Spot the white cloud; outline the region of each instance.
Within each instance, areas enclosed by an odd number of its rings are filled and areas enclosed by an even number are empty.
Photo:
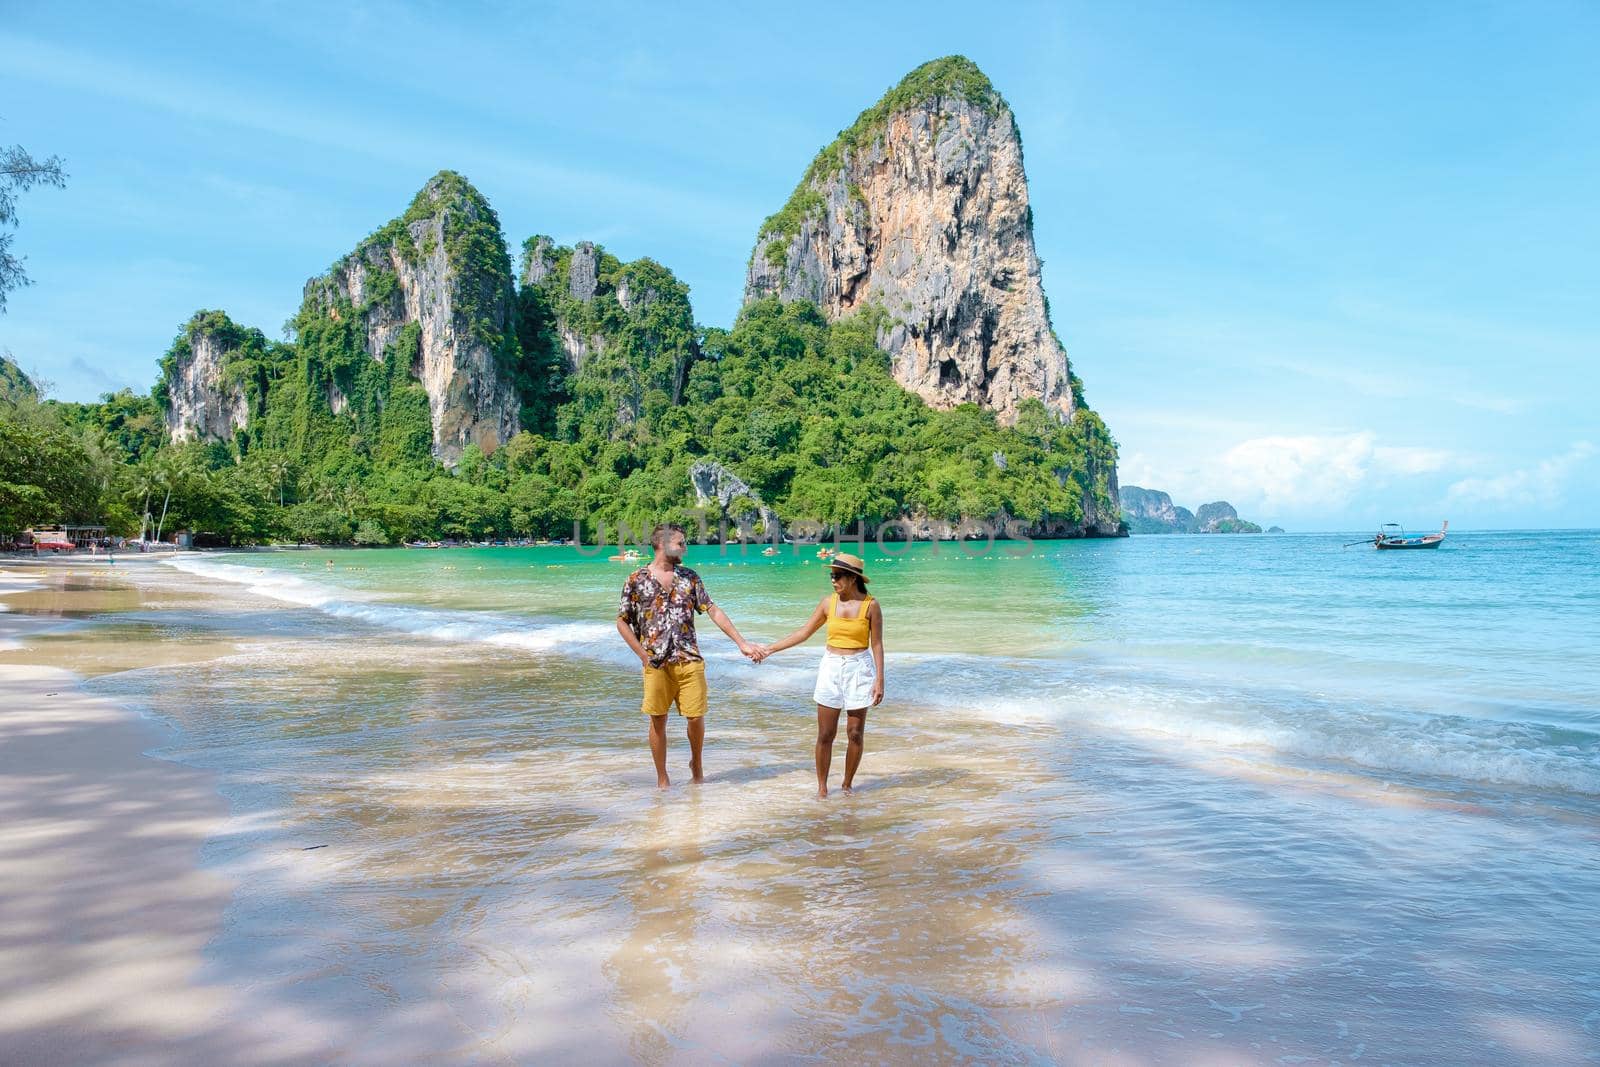
[[[1380,470],[1390,474],[1409,475],[1432,473],[1441,470],[1454,459],[1453,454],[1447,450],[1414,446],[1374,446],[1372,453],[1373,459]]]
[[[1454,482],[1447,491],[1449,501],[1505,506],[1558,505],[1571,476],[1596,453],[1596,447],[1589,441],[1577,441],[1564,453],[1549,457],[1532,466],[1516,469],[1493,477],[1470,477]]]
[[[1221,456],[1221,474],[1230,493],[1243,499],[1258,498],[1269,512],[1293,511],[1305,506],[1341,508],[1351,499],[1357,486],[1365,479],[1373,451],[1373,434],[1366,433],[1343,436],[1274,436],[1251,439],[1234,446]]]
[[[1219,461],[1224,490],[1243,500],[1258,500],[1262,509],[1273,513],[1343,509],[1363,488],[1401,476],[1411,476],[1439,470],[1452,460],[1448,451],[1421,447],[1377,444],[1377,436],[1371,431],[1344,435],[1265,436],[1244,441],[1225,452]]]
[[[1253,514],[1274,517],[1301,514],[1327,515],[1344,510],[1352,503],[1377,488],[1401,479],[1434,473],[1460,461],[1446,449],[1380,443],[1377,433],[1365,432],[1325,435],[1266,435],[1244,439],[1218,455],[1188,455],[1178,464],[1166,464],[1141,452],[1131,454],[1118,464],[1122,482],[1167,490],[1176,502],[1191,507],[1223,498]]]

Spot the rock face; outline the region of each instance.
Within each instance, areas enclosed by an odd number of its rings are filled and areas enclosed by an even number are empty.
[[[745,302],[768,296],[815,301],[832,320],[874,305],[883,311],[877,343],[889,353],[895,378],[938,409],[970,401],[995,411],[1002,422],[1014,422],[1022,399],[1037,396],[1063,421],[1072,417],[1077,401],[1065,352],[1052,329],[1041,281],[1020,138],[1011,111],[980,70],[964,57],[948,57],[917,68],[816,158],[787,205],[763,225],[748,267]]]
[[[661,296],[647,279],[636,277],[648,267],[665,270],[647,259],[624,264],[592,242],[580,241],[570,249],[556,247],[548,236],[536,236],[525,243],[521,283],[525,292],[538,291],[548,306],[568,373],[578,373],[592,357],[602,355],[647,307]]]
[[[536,236],[524,243],[520,298],[524,324],[538,324],[523,340],[524,352],[544,350],[553,344],[566,389],[588,411],[578,416],[614,435],[644,418],[680,402],[691,365],[699,353],[687,287],[662,265],[646,257],[625,263],[590,241],[579,242],[570,248],[557,246],[547,237]]]
[[[1194,513],[1173,504],[1167,493],[1131,485],[1121,487],[1120,494],[1124,520],[1133,534],[1186,533],[1261,533],[1258,525],[1239,518],[1233,506],[1224,500],[1203,505]]]
[[[456,465],[468,444],[488,453],[518,433],[520,403],[515,382],[516,343],[512,327],[514,301],[510,264],[494,213],[482,196],[457,174],[442,171],[426,184],[404,216],[381,229],[324,275],[306,283],[306,304],[335,318],[353,312],[363,324],[367,355],[383,362],[406,324],[418,323],[421,340],[410,371],[426,388],[432,422],[434,455],[447,465]],[[336,379],[327,391],[330,407],[341,404],[340,384]]]
[[[574,315],[561,296],[583,305],[592,305],[599,287],[599,268],[602,252],[591,242],[579,242],[570,250],[556,247],[548,236],[533,237],[526,246],[521,283],[525,291],[559,289],[559,293],[546,293],[552,307],[551,316],[560,344],[566,373],[576,373],[594,356],[603,354],[606,348],[606,335],[592,315],[583,314]]]
[[[719,516],[718,522],[727,526],[731,532],[735,529],[749,533],[771,532],[780,528],[780,521],[776,513],[762,502],[758,492],[726,467],[716,461],[700,461],[691,466],[689,473],[696,497],[696,506],[710,510],[714,508]],[[735,504],[742,498],[745,504],[741,507]]]
[[[1256,524],[1240,519],[1232,505],[1225,501],[1203,504],[1195,513],[1193,533],[1261,533],[1261,528]]]
[[[243,331],[220,312],[200,312],[190,320],[162,362],[166,427],[172,442],[194,440],[232,442],[235,433],[249,425],[250,408],[245,379],[239,369],[249,341],[259,339],[259,331]]]
[[[1119,496],[1124,520],[1133,534],[1189,533],[1194,523],[1194,515],[1188,509],[1175,506],[1167,493],[1132,485],[1120,486]]]

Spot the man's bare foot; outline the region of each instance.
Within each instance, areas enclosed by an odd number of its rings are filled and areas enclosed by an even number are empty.
[[[690,767],[692,778],[693,784],[704,784],[704,778],[702,765],[697,761],[690,761]]]
[[[841,786],[842,792],[849,794],[853,792],[853,785],[846,783]]]
[[[669,778],[665,776],[658,777],[658,789],[665,790],[671,787]]]
[[[825,799],[829,795],[827,787],[824,785],[818,787],[817,795],[818,799]]]

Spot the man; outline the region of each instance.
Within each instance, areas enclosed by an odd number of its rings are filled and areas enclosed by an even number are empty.
[[[650,717],[649,742],[661,790],[671,786],[666,767],[666,718],[674,701],[686,723],[691,751],[690,769],[694,783],[703,782],[702,752],[707,695],[703,660],[698,649],[694,620],[695,612],[704,612],[734,641],[744,655],[755,658],[756,648],[744,640],[726,614],[712,602],[698,573],[681,565],[687,539],[681,526],[664,522],[652,531],[653,562],[630,575],[622,589],[617,622],[618,631],[643,664],[643,713]]]

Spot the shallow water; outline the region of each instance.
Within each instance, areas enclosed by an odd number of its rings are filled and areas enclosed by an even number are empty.
[[[703,624],[712,688],[706,786],[685,786],[687,750],[673,720],[673,791],[656,793],[637,704],[637,669],[610,622],[626,566],[562,549],[283,553],[184,558],[180,570],[134,579],[144,598],[52,638],[62,659],[106,644],[202,650],[209,659],[130,670],[102,650],[91,686],[177,722],[180,759],[220,770],[235,816],[208,858],[242,878],[210,970],[335,1032],[361,1018],[344,1060],[818,1060],[1170,1062],[1593,1062],[1600,1057],[1600,954],[1588,933],[1600,918],[1600,535],[1460,535],[1433,554],[1338,550],[1340,537],[1157,538],[1034,545],[1031,554],[969,557],[951,545],[865,553],[886,613],[888,699],[871,714],[858,794],[812,800],[811,648],[752,667]],[[827,584],[815,559],[744,557],[694,548],[689,561],[748,636],[773,639],[800,622]]]

